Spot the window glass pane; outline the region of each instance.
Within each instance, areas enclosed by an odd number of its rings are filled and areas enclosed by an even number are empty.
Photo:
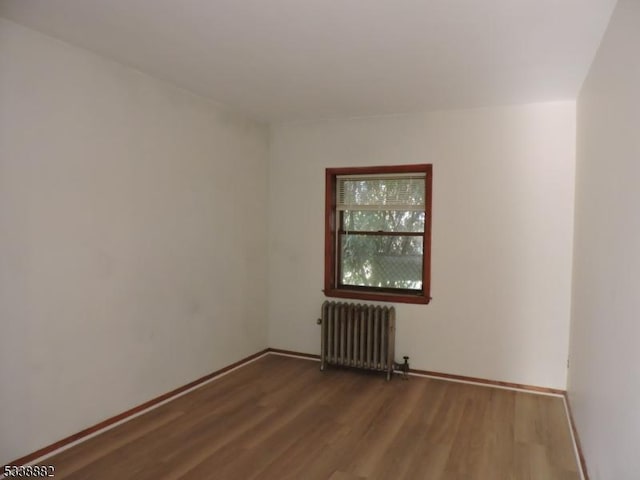
[[[343,285],[422,290],[423,238],[410,236],[388,236],[354,235],[346,234],[341,236],[341,280]]]
[[[401,232],[416,232],[420,233],[424,232],[425,216],[425,212],[405,211],[375,211],[345,210],[343,218],[343,224],[342,228],[346,231],[370,231]]]

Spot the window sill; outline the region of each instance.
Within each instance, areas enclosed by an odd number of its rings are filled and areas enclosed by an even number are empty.
[[[385,302],[392,302],[412,304],[429,304],[431,299],[422,295],[398,294],[384,292],[379,293],[342,289],[325,289],[323,291],[326,297],[342,298],[358,300],[365,300]]]

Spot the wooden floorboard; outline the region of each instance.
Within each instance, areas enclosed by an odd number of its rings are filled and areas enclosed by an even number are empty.
[[[561,398],[411,376],[407,382],[398,378],[386,383],[382,375],[335,369],[320,372],[317,362],[274,355],[268,355],[202,387],[39,463],[55,465],[57,479],[185,479],[202,478],[240,480],[249,479],[295,479],[342,480],[375,479],[492,480],[580,480],[563,403]]]

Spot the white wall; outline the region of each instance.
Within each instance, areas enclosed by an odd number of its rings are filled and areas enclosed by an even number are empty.
[[[499,108],[281,125],[273,126],[270,175],[269,312],[269,346],[319,354],[319,327],[315,324],[323,299],[324,171],[325,167],[434,163],[432,263],[432,303],[427,306],[397,304],[397,356],[410,355],[413,368],[565,389],[569,331],[575,151],[575,102],[565,102]]]
[[[640,441],[640,275],[640,58],[637,53],[640,42],[640,2],[621,0],[615,10],[608,29],[578,100],[576,210],[571,341],[571,365],[569,375],[569,397],[592,480],[635,480],[640,478],[640,457],[637,452]]]
[[[0,333],[0,465],[208,373],[266,347],[266,221],[268,128],[225,114],[206,101],[177,88],[0,19]]]

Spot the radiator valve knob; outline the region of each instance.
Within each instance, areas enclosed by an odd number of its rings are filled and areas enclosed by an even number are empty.
[[[408,359],[409,361],[409,356],[403,356],[404,362],[403,366],[402,364],[403,377],[404,379],[408,379],[408,375],[410,367],[409,366]]]

